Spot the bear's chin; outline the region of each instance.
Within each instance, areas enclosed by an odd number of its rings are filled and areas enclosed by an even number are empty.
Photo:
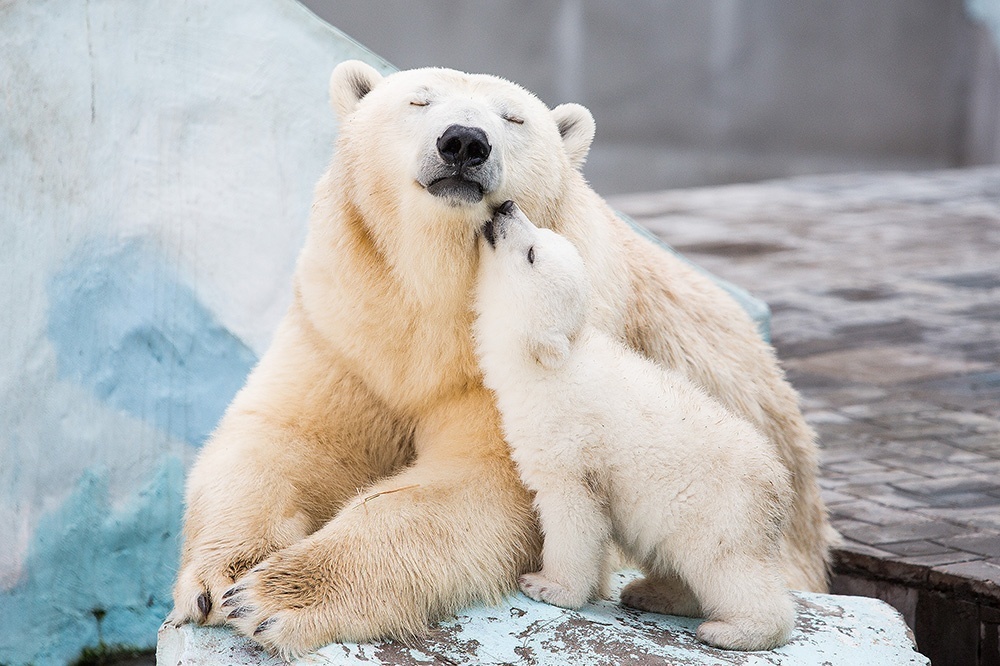
[[[426,186],[426,190],[436,197],[444,199],[450,204],[456,206],[477,204],[483,200],[485,193],[481,183],[454,176],[438,179]]]

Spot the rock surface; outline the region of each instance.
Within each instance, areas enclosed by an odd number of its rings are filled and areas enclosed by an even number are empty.
[[[612,600],[593,603],[575,612],[535,602],[519,594],[494,607],[474,607],[436,625],[429,634],[407,645],[394,641],[367,644],[335,643],[291,663],[298,665],[370,665],[467,664],[488,665],[497,664],[605,666],[652,664],[747,665],[842,665],[877,664],[881,666],[929,664],[927,659],[915,651],[912,638],[899,613],[881,601],[859,597],[796,593],[798,621],[790,643],[771,652],[735,652],[716,649],[697,642],[693,633],[701,620],[646,613],[624,608]],[[160,631],[157,653],[158,666],[276,666],[283,661],[262,651],[256,644],[226,628],[207,628],[187,625],[177,628],[164,626]],[[619,573],[615,577],[616,591],[635,574]]]

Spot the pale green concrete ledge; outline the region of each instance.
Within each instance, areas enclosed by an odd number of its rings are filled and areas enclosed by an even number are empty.
[[[638,612],[608,600],[592,604],[577,612],[535,602],[519,594],[496,606],[471,608],[435,626],[426,636],[407,645],[393,641],[367,644],[333,643],[292,663],[304,666],[366,664],[370,666],[452,664],[498,665],[502,664],[596,666],[617,666],[631,664],[754,665],[863,666],[928,665],[928,659],[915,651],[913,639],[900,614],[884,602],[870,598],[796,593],[798,620],[791,642],[772,652],[726,652],[697,643],[693,632],[701,620]],[[252,641],[223,628],[205,628],[189,625],[160,628],[157,650],[157,666],[276,666],[285,662],[264,652]],[[616,574],[613,597],[634,574]]]

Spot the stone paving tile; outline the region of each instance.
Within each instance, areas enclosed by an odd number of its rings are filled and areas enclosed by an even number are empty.
[[[895,481],[888,482],[894,487],[912,494],[933,496],[960,493],[987,493],[1000,491],[1000,477],[990,474],[972,474],[962,477],[956,477],[950,476],[945,478]]]
[[[830,515],[834,518],[847,518],[877,525],[884,525],[903,524],[913,520],[914,514],[910,511],[886,506],[864,499],[856,499],[856,500],[838,504],[830,508]]]
[[[840,503],[857,501],[855,496],[828,489],[821,489],[821,495],[823,500],[829,508]]]
[[[747,289],[771,304],[773,341],[821,444],[821,489],[844,539],[837,564],[855,571],[868,567],[878,579],[927,582],[992,598],[1000,606],[1000,344],[1000,167],[914,174],[865,174],[804,178],[740,186],[664,192],[622,197],[612,202],[705,268]]]
[[[919,514],[937,520],[944,520],[968,526],[970,534],[978,534],[984,531],[1000,531],[1000,506],[995,505],[977,508],[965,508],[957,513],[954,508],[930,508],[922,507],[913,509]]]
[[[915,460],[901,457],[893,457],[891,458],[879,458],[883,464],[888,465],[924,476],[934,478],[944,478],[969,474],[970,466],[954,464],[924,457]]]
[[[949,550],[943,553],[917,556],[906,556],[899,558],[899,561],[911,565],[929,568],[944,565],[972,561],[980,561],[982,558],[978,555],[962,551]]]
[[[876,546],[908,540],[935,540],[960,534],[966,531],[962,526],[947,522],[930,519],[913,514],[907,522],[893,523],[881,525],[869,524],[860,527],[854,526],[844,527],[840,521],[833,521],[843,536],[860,543]]]
[[[939,556],[958,552],[958,550],[929,540],[915,540],[893,543],[888,543],[880,545],[881,549],[899,556],[910,557],[915,557],[933,555]]]
[[[929,508],[930,506],[925,498],[921,498],[909,495],[896,490],[889,486],[877,485],[856,485],[846,484],[841,487],[841,492],[846,495],[864,499],[880,505],[895,508],[913,510]]]
[[[985,557],[1000,556],[1000,534],[979,533],[981,534],[965,534],[953,537],[943,538],[939,539],[940,543],[954,548],[955,549],[981,555]]]
[[[976,471],[977,472],[1000,475],[1000,460],[986,460],[988,461],[968,463],[967,467]]]
[[[867,460],[852,459],[852,460],[829,464],[824,468],[829,471],[840,474],[858,474],[870,472],[883,472],[887,469],[885,465]]]

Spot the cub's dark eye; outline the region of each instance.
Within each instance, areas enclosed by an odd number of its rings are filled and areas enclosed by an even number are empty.
[[[502,118],[507,121],[516,124],[520,125],[524,124],[524,120],[517,116],[510,114],[503,114]]]
[[[428,106],[429,102],[425,100],[415,100],[410,102],[411,107],[412,106],[423,107]]]
[[[535,258],[535,254],[533,246],[528,250],[527,256],[528,262],[533,265]]]

